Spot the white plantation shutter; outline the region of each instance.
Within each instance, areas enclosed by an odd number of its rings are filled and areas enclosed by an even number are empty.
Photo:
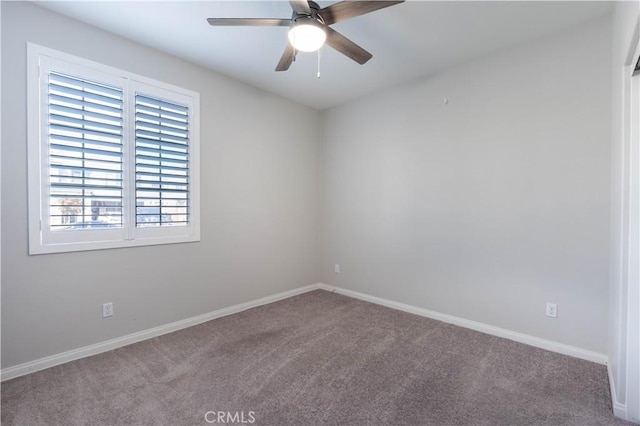
[[[123,222],[123,93],[121,89],[80,78],[53,72],[48,74],[48,105],[49,225],[52,230],[121,227]]]
[[[27,80],[29,183],[29,253],[37,254],[199,241],[199,94],[195,92],[28,43],[28,73]]]
[[[189,107],[136,93],[135,102],[135,139],[136,197],[136,227],[185,226],[189,223],[189,191]]]

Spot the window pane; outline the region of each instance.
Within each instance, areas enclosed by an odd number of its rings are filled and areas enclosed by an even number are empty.
[[[136,139],[136,227],[186,226],[189,222],[189,111],[188,107],[137,93],[136,98],[135,129]]]
[[[123,152],[122,148],[123,128],[123,90],[84,79],[50,71],[48,83],[49,198],[50,216],[50,229],[54,231],[66,229],[103,229],[123,226],[123,175],[122,170]]]

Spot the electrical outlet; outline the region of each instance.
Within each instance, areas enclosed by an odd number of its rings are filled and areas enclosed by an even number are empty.
[[[336,273],[340,273],[340,266],[339,264],[335,264],[334,267],[334,272]]]
[[[555,318],[557,317],[557,304],[553,303],[547,302],[546,307],[546,315],[550,317]]]
[[[110,317],[113,315],[113,302],[103,303],[102,308],[103,318]]]

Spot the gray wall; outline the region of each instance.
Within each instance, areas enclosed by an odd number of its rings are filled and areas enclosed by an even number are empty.
[[[320,276],[322,282],[606,354],[609,245],[611,93],[611,20],[607,17],[578,28],[465,64],[430,78],[426,78],[326,111],[323,122]],[[558,319],[545,317],[545,302],[559,303]],[[334,262],[341,264],[341,274],[333,273]]]
[[[319,113],[188,63],[26,3],[2,2],[2,340],[2,369],[11,366],[298,287],[317,282],[318,191],[320,128]],[[193,90],[201,94],[201,242],[196,243],[37,256],[27,256],[26,92],[25,73],[27,40],[36,43]],[[101,317],[101,303],[113,300],[115,316],[104,321]]]

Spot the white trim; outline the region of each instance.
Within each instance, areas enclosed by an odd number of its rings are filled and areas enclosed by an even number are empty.
[[[613,411],[615,416],[622,419],[627,419],[627,409],[626,404],[621,404],[623,403],[618,402],[617,398],[613,372],[611,365],[612,364],[608,364],[607,367],[610,389],[611,396],[612,400],[612,405]]]
[[[319,289],[319,284],[310,285],[279,293],[217,310],[212,312],[200,315],[130,334],[117,338],[65,352],[0,370],[0,381],[4,381],[65,363],[101,353],[193,326],[218,318],[226,316],[291,297],[297,295]]]
[[[380,305],[459,326],[522,343],[554,352],[602,364],[607,364],[608,359],[606,355],[577,347],[517,332],[497,327],[487,324],[458,317],[410,305],[337,287],[327,285],[320,283],[319,288]]]
[[[105,352],[196,325],[215,319],[274,302],[318,289],[332,292],[421,316],[441,321],[499,337],[505,338],[522,343],[570,356],[602,364],[608,364],[606,355],[528,335],[457,317],[349,290],[320,283],[317,283],[257,299],[189,318],[105,341],[0,370],[0,381],[4,381],[72,361]],[[617,403],[614,407],[619,411],[623,409],[626,416],[626,406]],[[611,371],[609,366],[610,380],[611,382]]]
[[[640,75],[628,77],[627,97],[629,95],[628,152],[629,181],[628,194],[628,248],[627,290],[627,300],[626,371],[626,381],[625,420],[640,424],[640,261],[640,160]],[[627,76],[631,75],[640,54],[640,42],[636,41],[632,64],[627,70]]]

